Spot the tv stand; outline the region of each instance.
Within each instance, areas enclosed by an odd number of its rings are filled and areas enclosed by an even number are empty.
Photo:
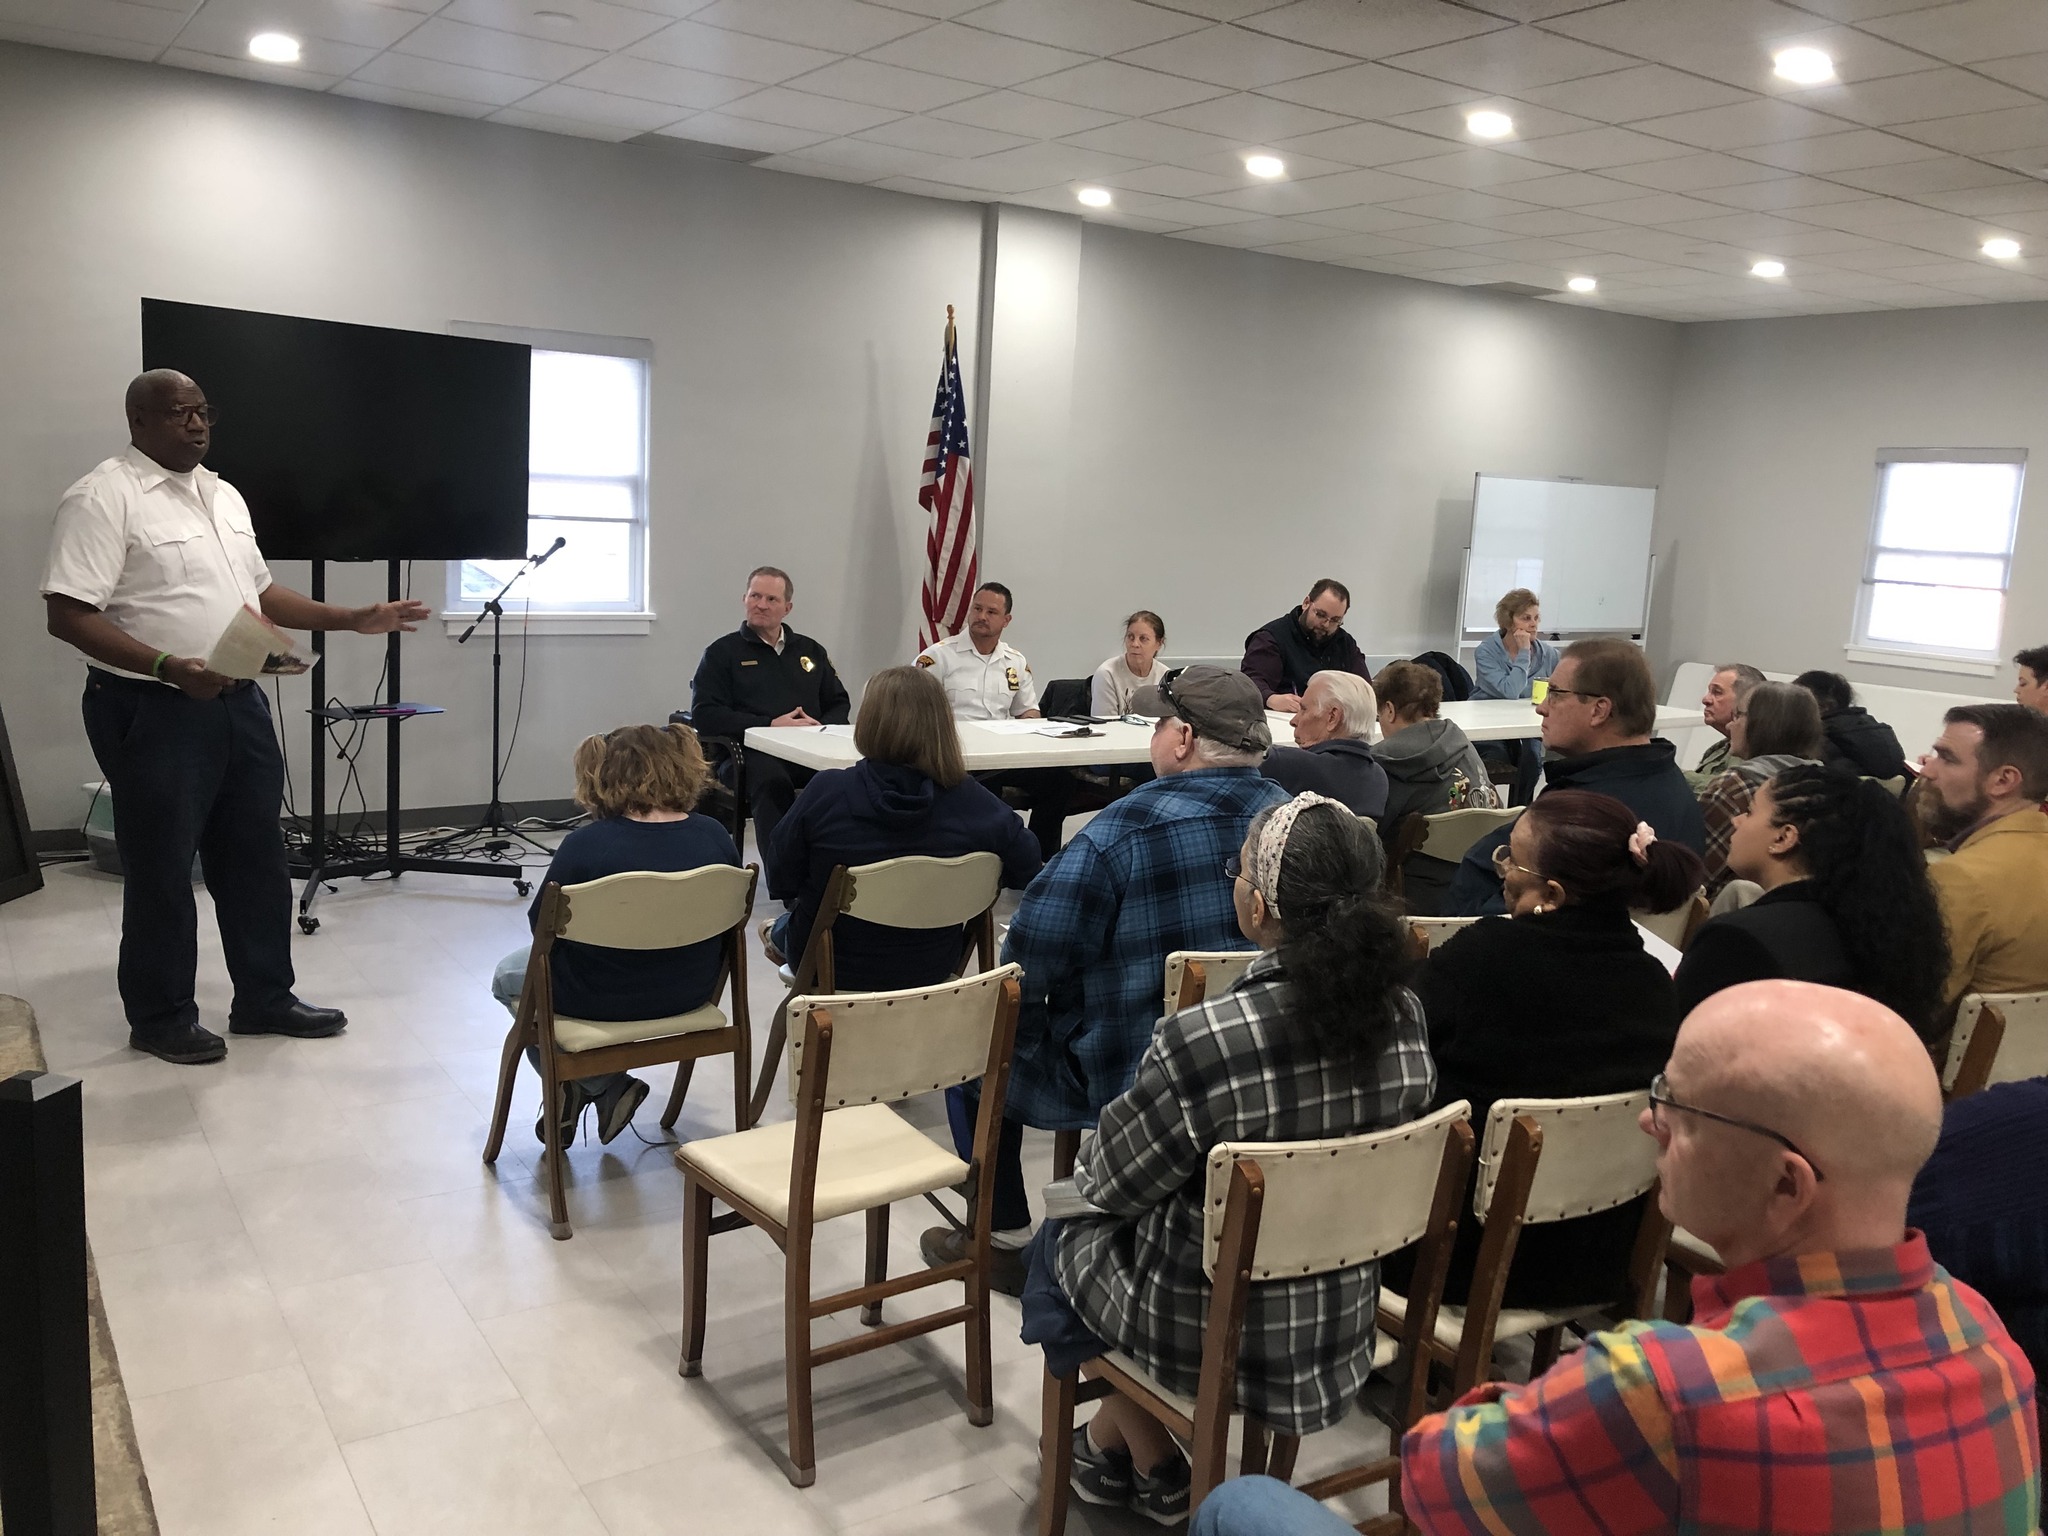
[[[329,862],[327,854],[327,814],[325,808],[327,746],[324,738],[334,716],[325,702],[325,634],[316,631],[310,640],[316,661],[310,675],[314,704],[311,709],[311,805],[308,841],[304,856],[289,862],[290,873],[305,880],[298,904],[298,925],[306,935],[317,932],[320,920],[312,913],[319,892],[341,878],[386,873],[394,879],[406,872],[448,873],[511,880],[518,895],[529,896],[532,888],[519,861],[491,862],[427,857],[404,853],[401,840],[401,727],[410,714],[386,713],[386,798],[384,847],[376,856]],[[382,703],[387,709],[400,699],[401,633],[395,630],[387,636],[387,693]],[[317,559],[311,563],[310,596],[316,601],[325,601],[325,562]],[[388,561],[388,598],[393,601],[400,599],[401,561]]]

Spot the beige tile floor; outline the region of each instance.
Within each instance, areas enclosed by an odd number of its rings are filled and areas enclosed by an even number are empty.
[[[165,1536],[239,1536],[242,1532],[641,1536],[697,1532],[1020,1533],[1035,1529],[1040,1356],[1017,1340],[1017,1303],[995,1297],[997,1419],[988,1429],[968,1425],[957,1330],[824,1368],[817,1376],[818,1479],[800,1492],[785,1480],[779,1252],[757,1232],[714,1239],[704,1376],[679,1379],[681,1183],[656,1121],[670,1076],[660,1068],[637,1130],[604,1148],[590,1134],[570,1155],[572,1241],[549,1238],[532,1134],[537,1085],[523,1072],[505,1151],[495,1171],[479,1161],[506,1017],[487,992],[495,961],[525,939],[524,905],[505,883],[415,874],[395,883],[346,882],[322,900],[320,933],[294,940],[302,996],[349,1010],[351,1027],[331,1041],[237,1039],[221,1065],[176,1068],[129,1052],[114,983],[122,886],[80,866],[57,866],[40,894],[0,908],[0,986],[35,1005],[51,1067],[84,1080],[88,1221],[139,1437]],[[730,1090],[716,1060],[701,1064],[676,1134],[690,1139],[731,1130]],[[863,1227],[852,1217],[820,1229],[819,1286],[858,1280]],[[1385,1440],[1359,1416],[1304,1447],[1303,1472],[1357,1458]],[[207,1023],[220,1028],[229,994],[203,890],[199,997]],[[913,1267],[929,1208],[912,1201],[892,1214],[892,1267]],[[1077,1504],[1068,1528],[1082,1536],[1157,1528]],[[780,989],[758,952],[750,975],[761,1034]],[[1050,1138],[1031,1133],[1025,1147],[1032,1186],[1047,1177]],[[937,1291],[888,1303],[894,1318],[952,1299]],[[913,1103],[911,1116],[943,1140],[941,1106]],[[816,1324],[821,1339],[858,1329],[846,1314]]]

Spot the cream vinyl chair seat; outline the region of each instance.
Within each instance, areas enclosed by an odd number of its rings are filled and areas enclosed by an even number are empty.
[[[1566,1325],[1597,1314],[1605,1309],[1598,1304],[1554,1311],[1506,1308],[1498,1311],[1495,1328],[1496,1338],[1514,1338]],[[1446,1352],[1455,1353],[1463,1339],[1467,1318],[1467,1307],[1443,1303],[1439,1308],[1434,1332],[1437,1344]],[[1405,1298],[1386,1291],[1381,1298],[1381,1309],[1397,1322],[1405,1322],[1407,1306]]]
[[[812,1217],[819,1222],[956,1185],[969,1176],[969,1165],[913,1127],[887,1105],[870,1104],[831,1110],[822,1117]],[[709,1140],[685,1144],[681,1151],[689,1163],[780,1224],[788,1223],[790,1176],[796,1154],[796,1121],[784,1121]]]
[[[1435,917],[1405,916],[1402,920],[1407,926],[1418,954],[1425,957],[1450,938],[1464,929],[1486,919],[1479,917]]]
[[[2002,1022],[2004,1031],[1985,1075],[1984,1086],[2048,1075],[2048,991],[2021,993],[1969,993],[1960,1000],[1943,1077],[1943,1088],[1953,1090],[1981,1020],[1994,1013]]]
[[[1699,928],[1709,919],[1712,911],[1703,891],[1696,891],[1684,904],[1665,912],[1632,911],[1630,915],[1637,924],[1674,948],[1683,951]]]
[[[560,1048],[570,1051],[585,1051],[622,1043],[660,1040],[728,1028],[727,1014],[714,1005],[708,1004],[688,1013],[657,1019],[621,1021],[595,1021],[558,1015],[555,1019],[555,1038]]]

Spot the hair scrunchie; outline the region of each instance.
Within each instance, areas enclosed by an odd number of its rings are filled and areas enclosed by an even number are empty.
[[[1655,831],[1647,821],[1639,821],[1635,830],[1628,839],[1628,849],[1635,863],[1640,867],[1646,867],[1648,862],[1648,849],[1657,841]]]
[[[1318,804],[1332,805],[1351,815],[1349,808],[1340,801],[1311,792],[1304,792],[1277,807],[1265,822],[1253,851],[1251,870],[1247,871],[1255,888],[1264,900],[1269,913],[1276,919],[1280,916],[1278,881],[1285,850],[1295,821],[1303,810]]]

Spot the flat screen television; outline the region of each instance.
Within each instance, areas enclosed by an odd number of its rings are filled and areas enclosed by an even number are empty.
[[[143,298],[141,306],[143,368],[172,368],[194,379],[219,415],[206,463],[238,489],[248,503],[260,548],[271,559],[373,560],[523,558],[526,550],[530,353],[525,345]]]

